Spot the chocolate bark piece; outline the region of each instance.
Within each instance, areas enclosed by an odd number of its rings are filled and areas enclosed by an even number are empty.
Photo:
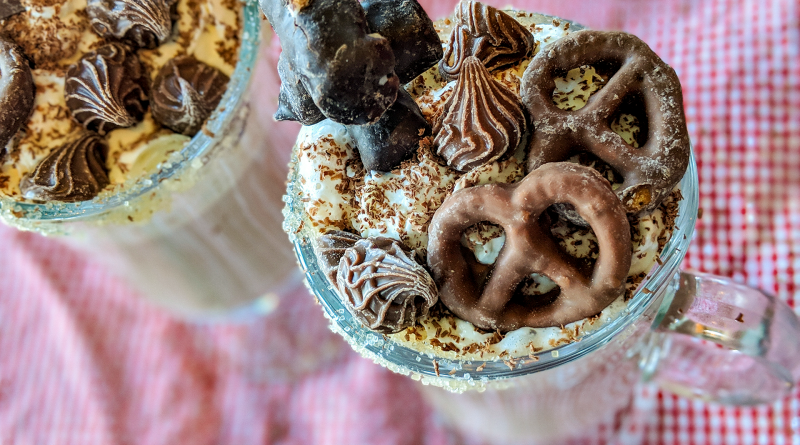
[[[536,55],[524,73],[521,86],[521,97],[529,112],[534,130],[530,139],[527,169],[533,171],[547,163],[564,161],[581,152],[588,152],[598,157],[623,176],[623,182],[616,192],[629,214],[633,216],[653,211],[669,195],[685,173],[689,161],[690,144],[684,115],[680,82],[674,70],[664,62],[640,39],[628,33],[582,30],[564,37]],[[618,67],[617,71],[600,90],[590,97],[586,106],[576,111],[560,110],[552,101],[556,77],[573,68],[584,65]],[[638,148],[628,144],[610,128],[610,122],[623,105],[633,97],[641,99],[643,104],[641,112],[647,123],[647,141]]]
[[[32,173],[22,178],[19,186],[24,198],[43,201],[65,201],[69,202],[89,200],[95,197],[109,182],[105,162],[107,147],[103,138],[93,132],[83,131],[78,137],[54,150],[40,162]]]
[[[286,120],[297,121],[304,125],[313,125],[325,119],[325,117],[316,105],[300,79],[296,74],[284,52],[279,56],[278,66],[278,70],[281,81],[278,108],[274,116],[276,120],[281,121]]]
[[[416,0],[368,0],[362,3],[370,30],[374,33],[378,33],[389,41],[395,57],[395,71],[402,85],[407,83],[433,66],[443,57],[443,49],[439,38],[432,21]]]
[[[172,18],[170,12],[170,2],[166,0],[88,0],[86,11],[90,18],[92,27],[101,37],[122,40],[136,47],[152,49],[163,43],[170,37],[172,30]]]
[[[314,242],[314,251],[320,268],[333,286],[337,286],[337,275],[340,261],[347,249],[355,245],[356,242],[362,239],[360,236],[344,231],[335,230],[330,231],[319,237]]]
[[[25,7],[20,0],[0,0],[0,20],[4,20],[12,16],[21,12],[25,11]]]
[[[151,108],[154,119],[166,127],[174,131],[188,136],[192,136],[197,133],[221,100],[226,90],[229,79],[225,74],[191,56],[180,56],[171,60],[161,68],[154,81],[150,96]]]
[[[387,172],[399,166],[403,161],[412,157],[418,148],[420,140],[431,134],[431,128],[415,101],[405,89],[400,89],[397,100],[381,118],[374,124],[346,126],[358,149],[360,157],[365,169]]]
[[[464,172],[495,161],[514,151],[527,130],[527,121],[522,103],[517,97],[501,83],[494,79],[478,58],[471,56],[464,61],[462,69],[453,93],[447,101],[434,129],[434,146],[438,155],[446,159],[449,166],[459,171]]]
[[[395,101],[400,84],[394,71],[395,59],[389,42],[379,35],[370,33],[363,10],[357,0],[260,0],[261,8],[280,39],[289,67],[315,104],[326,117],[336,122],[349,125],[358,125],[376,122]],[[284,107],[296,112],[299,104],[307,103],[301,97],[288,97],[303,90],[292,87],[284,90]]]
[[[20,47],[5,37],[0,35],[0,159],[4,155],[6,146],[11,139],[26,122],[33,108],[35,93],[35,86],[29,64]]]
[[[477,1],[462,1],[456,10],[455,21],[447,47],[439,66],[441,75],[450,80],[458,77],[465,59],[471,56],[478,57],[490,71],[516,63],[531,55],[535,47],[535,41],[531,32],[506,13]]]
[[[431,307],[438,301],[436,285],[424,267],[414,259],[414,254],[399,242],[388,238],[378,237],[359,240],[351,247],[346,250],[340,261],[337,276],[337,286],[346,306],[360,322],[369,328],[380,333],[390,334],[414,325],[418,318],[426,315]]]
[[[120,43],[110,43],[92,52],[86,54],[75,64],[68,68],[65,84],[65,100],[75,119],[89,129],[103,135],[112,130],[132,126],[142,120],[148,105],[148,77],[136,54],[128,50]]]
[[[622,294],[631,262],[631,241],[630,228],[624,208],[607,181],[593,169],[570,163],[549,163],[530,173],[520,182],[513,184],[490,184],[458,190],[451,195],[436,212],[429,227],[428,263],[438,287],[441,300],[453,313],[483,329],[509,331],[524,327],[532,328],[562,326],[597,314]],[[571,203],[581,216],[589,222],[598,239],[599,255],[589,276],[585,275],[576,259],[563,252],[551,235],[549,224],[541,216],[552,205],[560,202]],[[473,271],[461,247],[461,236],[467,228],[482,222],[489,222],[501,226],[506,233],[505,243],[486,281],[482,283]],[[560,292],[555,299],[543,301],[519,294],[518,289],[534,273],[545,275],[559,286]]]

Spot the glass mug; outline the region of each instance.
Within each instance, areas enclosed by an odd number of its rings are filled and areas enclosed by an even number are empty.
[[[317,264],[309,232],[298,228],[303,206],[287,197],[285,229],[290,232],[309,286],[331,321],[332,328],[343,336],[357,352],[383,366],[422,382],[423,394],[450,426],[470,437],[498,443],[556,443],[560,441],[596,439],[599,430],[615,423],[631,405],[635,383],[648,380],[680,395],[729,404],[748,405],[773,401],[789,393],[800,378],[800,322],[789,306],[771,296],[715,276],[679,272],[679,267],[691,240],[698,210],[698,181],[694,158],[679,186],[683,195],[674,233],[661,254],[661,264],[655,265],[621,315],[575,342],[523,358],[516,362],[440,359],[403,347],[363,327],[347,310]],[[294,196],[291,181],[288,197]]]
[[[271,75],[258,70],[273,70],[266,64],[257,64],[263,27],[257,3],[251,0],[243,5],[243,27],[238,61],[223,98],[205,126],[185,147],[160,164],[143,156],[133,168],[154,172],[130,183],[119,193],[85,202],[71,203],[52,202],[43,204],[0,198],[0,216],[9,225],[50,235],[84,251],[91,257],[97,259],[136,288],[141,295],[183,317],[204,320],[266,313],[275,307],[282,295],[296,292],[302,278],[295,268],[291,246],[281,231],[281,200],[287,168],[288,154],[277,151],[266,137],[274,124],[271,118],[259,116],[257,104],[251,102],[252,91],[263,85],[251,85],[251,78]],[[264,41],[272,34],[264,31]]]

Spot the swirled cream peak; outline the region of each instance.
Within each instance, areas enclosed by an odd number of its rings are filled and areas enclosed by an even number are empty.
[[[393,333],[414,325],[418,317],[427,315],[429,310],[438,300],[438,294],[435,283],[424,267],[413,258],[414,254],[399,242],[388,238],[377,237],[358,240],[352,247],[346,250],[340,261],[337,276],[337,284],[346,304],[355,317],[371,329],[384,333]]]
[[[39,163],[33,173],[23,178],[20,184],[21,190],[25,198],[44,201],[82,201],[91,199],[99,193],[109,182],[105,166],[106,144],[104,140],[95,133],[84,131],[77,138],[54,150],[43,160]]]
[[[456,11],[455,16],[456,24],[453,29],[442,60],[439,66],[440,73],[446,78],[451,80],[457,78],[461,72],[466,59],[471,56],[476,57],[490,70],[513,64],[531,55],[535,47],[535,41],[531,32],[509,15],[495,8],[476,1],[462,1]]]
[[[468,57],[464,62],[462,70],[453,93],[444,106],[444,112],[434,130],[434,146],[438,155],[444,157],[452,168],[464,172],[495,161],[506,153],[515,150],[527,128],[525,113],[518,97],[493,78],[485,66],[475,57]]]

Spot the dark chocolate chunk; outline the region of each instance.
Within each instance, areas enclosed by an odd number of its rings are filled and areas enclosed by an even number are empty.
[[[378,33],[389,41],[395,57],[395,71],[401,83],[405,84],[435,65],[443,56],[443,50],[441,42],[431,20],[416,0],[368,0],[362,3],[370,29],[373,33]]]
[[[176,132],[189,136],[196,134],[219,103],[226,89],[229,78],[218,70],[198,60],[192,56],[180,56],[171,60],[162,67],[155,79],[150,96],[152,113],[155,120]]]
[[[23,54],[22,50],[14,43],[0,35],[0,154],[5,153],[5,147],[9,141],[26,122],[33,108],[35,93],[35,87],[28,61]]]
[[[285,53],[282,52],[279,58],[278,66],[278,70],[281,80],[278,109],[273,117],[279,121],[286,120],[297,121],[305,125],[313,125],[325,119],[325,117],[314,102],[312,97],[305,88],[299,77],[297,77],[288,60]]]
[[[417,104],[405,89],[401,88],[397,100],[377,123],[366,125],[358,125],[346,126],[358,149],[364,167],[368,170],[389,171],[400,165],[401,162],[409,158],[415,153],[422,138],[431,135],[431,127],[423,116]]]
[[[148,78],[137,56],[119,43],[110,43],[92,52],[86,54],[75,64],[68,68],[65,84],[65,100],[75,119],[89,129],[103,135],[112,130],[131,126],[142,120],[148,105]]]
[[[109,182],[105,162],[107,147],[103,138],[92,132],[82,132],[77,138],[54,150],[38,164],[33,173],[22,178],[20,188],[24,197],[29,199],[45,201],[80,201],[89,200],[96,196]]]
[[[428,314],[429,310],[438,300],[438,293],[435,283],[425,268],[415,260],[414,254],[397,241],[381,237],[360,240],[346,250],[340,261],[337,276],[337,286],[346,306],[361,323],[375,331],[388,334],[397,332],[414,325],[417,319]]]
[[[363,10],[357,0],[260,0],[262,10],[280,39],[289,67],[324,115],[334,121],[349,125],[358,125],[376,122],[395,101],[400,84],[394,71],[395,59],[388,41],[379,35],[370,33]],[[286,88],[283,96],[284,108],[296,111],[297,105],[303,103],[303,97],[287,98],[289,94],[298,92],[298,88]]]
[[[102,37],[119,39],[138,47],[151,49],[157,47],[170,37],[172,30],[172,19],[170,13],[170,2],[166,0],[88,0],[86,10],[91,20],[92,28]]]
[[[12,16],[21,12],[25,11],[25,7],[22,4],[20,0],[0,0],[0,20],[4,20]]]

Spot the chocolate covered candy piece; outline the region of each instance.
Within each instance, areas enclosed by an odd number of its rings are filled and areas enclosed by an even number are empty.
[[[5,154],[5,147],[9,141],[26,122],[33,108],[34,103],[35,87],[29,65],[27,60],[18,46],[3,36],[0,36],[0,154]]]
[[[451,80],[457,78],[461,71],[463,62],[470,56],[477,57],[490,71],[516,63],[532,54],[535,47],[535,41],[531,32],[506,13],[477,1],[462,1],[456,10],[455,21],[449,43],[439,66],[439,70],[443,77]]]
[[[110,43],[92,52],[86,54],[75,64],[68,68],[65,84],[65,100],[75,119],[89,129],[97,132],[102,135],[117,128],[130,127],[143,119],[148,103],[148,92],[149,88],[147,76],[136,54],[127,50],[124,46],[118,43]]]
[[[288,67],[322,113],[333,121],[349,125],[358,125],[376,122],[395,101],[400,84],[394,71],[395,59],[388,41],[379,35],[370,33],[363,10],[357,0],[261,0],[260,4],[271,25],[280,38],[283,51],[286,55]],[[298,104],[305,103],[302,97],[286,98],[290,94],[298,94],[303,89],[291,87],[284,90],[284,108],[294,109],[289,101]]]
[[[155,79],[150,96],[152,113],[156,121],[176,132],[189,136],[196,134],[219,103],[227,87],[229,78],[217,69],[197,60],[192,56],[180,56],[171,60],[162,67]]]
[[[346,126],[358,149],[364,167],[368,170],[389,171],[400,165],[402,161],[411,157],[416,151],[422,138],[431,135],[431,129],[416,103],[406,90],[402,88],[398,94],[398,99],[379,121],[373,124]]]
[[[346,306],[361,323],[373,330],[382,333],[394,333],[414,325],[417,319],[427,314],[429,310],[438,300],[436,285],[426,270],[414,258],[414,254],[397,241],[381,237],[360,240],[346,250],[340,261],[337,276],[337,286]]]
[[[107,147],[103,138],[92,132],[82,132],[78,137],[54,150],[40,162],[32,173],[24,177],[20,183],[20,188],[24,197],[29,199],[45,201],[80,201],[89,200],[96,196],[109,182],[105,162]]]
[[[160,45],[170,37],[172,29],[172,19],[170,15],[170,2],[166,0],[88,0],[86,11],[91,20],[92,28],[102,37],[122,40],[137,47],[152,49]]]
[[[282,52],[279,58],[278,65],[278,70],[281,80],[278,108],[274,116],[276,120],[281,121],[286,120],[297,121],[305,125],[313,125],[325,119],[325,117],[314,102],[312,97],[305,88],[300,79],[292,68],[285,52]]]
[[[438,62],[443,57],[443,48],[432,21],[416,0],[368,0],[362,3],[370,30],[374,33],[378,33],[389,41],[395,57],[395,71],[401,83],[405,84],[424,72]]]

